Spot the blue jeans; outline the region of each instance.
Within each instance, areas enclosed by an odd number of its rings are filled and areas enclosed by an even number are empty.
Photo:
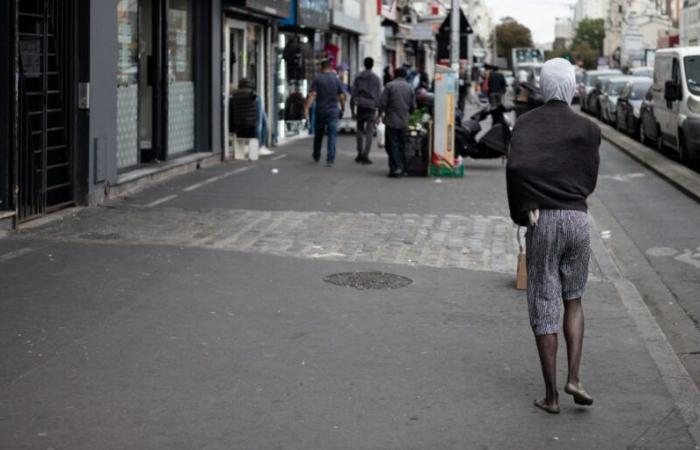
[[[321,149],[323,138],[326,132],[328,136],[327,141],[327,162],[333,163],[335,158],[338,120],[337,115],[321,114],[316,113],[313,153],[313,157],[315,161],[319,161],[321,156]]]
[[[256,137],[259,142],[259,146],[264,146],[269,147],[268,142],[267,130],[268,124],[268,118],[263,106],[262,99],[260,96],[257,96],[256,107],[257,111],[256,130]]]

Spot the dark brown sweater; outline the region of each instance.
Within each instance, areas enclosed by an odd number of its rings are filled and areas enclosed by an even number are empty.
[[[587,211],[587,198],[595,189],[598,175],[601,134],[600,128],[589,120],[575,113],[565,102],[552,101],[522,116],[517,120],[512,138],[506,173],[507,189],[511,217],[518,225],[527,226],[527,211],[534,209],[557,209]]]

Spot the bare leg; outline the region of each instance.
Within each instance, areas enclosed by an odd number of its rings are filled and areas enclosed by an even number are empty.
[[[589,405],[593,403],[593,399],[586,393],[581,384],[579,374],[582,355],[582,350],[584,331],[584,316],[580,298],[576,299],[564,301],[564,333],[567,345],[568,367],[568,377],[565,392],[574,396],[575,403],[585,405]]]
[[[549,335],[536,336],[536,342],[540,359],[543,376],[545,382],[546,394],[544,399],[536,401],[535,405],[551,413],[559,413],[558,394],[556,382],[556,358],[558,342],[558,338],[557,334],[547,334]]]

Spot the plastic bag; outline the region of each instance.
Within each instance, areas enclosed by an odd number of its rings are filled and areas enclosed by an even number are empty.
[[[384,123],[380,122],[377,126],[376,130],[378,147],[383,148],[385,145],[386,128]]]

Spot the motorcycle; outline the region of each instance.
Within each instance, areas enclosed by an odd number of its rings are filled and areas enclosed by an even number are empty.
[[[512,126],[506,114],[513,110],[512,106],[497,105],[497,106],[486,106],[476,113],[455,128],[455,139],[456,155],[466,158],[479,159],[491,159],[507,157],[512,133]],[[477,140],[477,136],[482,130],[480,123],[488,117],[492,118],[492,126],[481,139]]]

